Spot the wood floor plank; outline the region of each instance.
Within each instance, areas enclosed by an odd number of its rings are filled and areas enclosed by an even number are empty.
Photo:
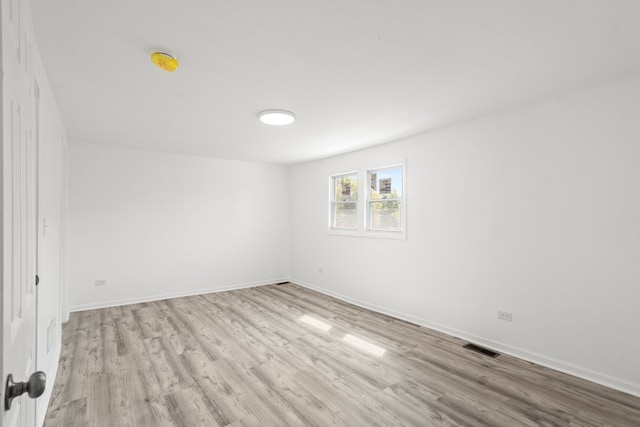
[[[165,401],[174,425],[182,427],[201,426],[208,426],[215,427],[220,425],[210,411],[201,392],[191,387],[189,387],[165,396]]]
[[[162,337],[146,339],[144,343],[151,362],[153,373],[158,380],[160,389],[165,391],[171,394],[183,389],[190,387],[194,384],[194,380],[187,370],[182,364],[178,356],[170,345],[167,340]]]
[[[208,406],[210,411],[219,425],[227,425],[237,420],[244,418],[250,414],[244,408],[238,394],[231,386],[218,372],[212,365],[212,360],[208,358],[206,354],[196,350],[185,352],[182,356],[182,360],[194,379]]]
[[[460,339],[364,309],[296,285],[267,286],[73,313],[63,328],[62,347],[59,368],[45,422],[45,426],[233,426],[463,426],[640,426],[640,398],[505,355],[492,359],[464,349]],[[369,353],[366,342],[385,350],[382,355]],[[344,341],[348,334],[362,341],[356,343]]]
[[[86,416],[87,399],[83,397],[82,399],[72,400],[54,408],[50,408],[47,413],[46,425],[50,427],[57,427],[78,426],[89,425]]]
[[[227,427],[259,427],[265,425],[259,421],[255,416],[251,415],[250,415],[244,418],[227,425]]]

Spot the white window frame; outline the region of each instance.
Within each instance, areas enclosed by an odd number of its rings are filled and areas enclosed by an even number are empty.
[[[360,237],[366,237],[407,240],[407,202],[408,198],[407,187],[407,169],[406,160],[402,161],[371,165],[348,172],[337,173],[329,175],[329,192],[328,235],[334,235]],[[395,167],[402,167],[402,177],[403,197],[398,199],[402,204],[401,215],[402,227],[402,231],[371,230],[368,226],[370,222],[369,213],[370,192],[369,173],[373,171],[386,169]],[[333,228],[333,209],[336,202],[335,198],[334,179],[342,176],[354,174],[358,176],[358,195],[356,208],[357,222],[357,228],[353,229]]]
[[[365,221],[364,228],[368,234],[369,233],[379,234],[382,236],[387,237],[396,236],[400,238],[406,238],[406,167],[404,162],[377,167],[369,168],[365,170],[366,183],[365,206]],[[383,199],[386,201],[399,201],[401,208],[400,212],[401,216],[401,230],[375,230],[371,228],[371,204],[382,201],[379,199],[374,199],[371,197],[370,178],[372,172],[382,171],[398,167],[401,168],[402,174],[402,197]]]
[[[329,222],[329,231],[338,234],[351,234],[358,231],[360,228],[359,224],[360,224],[359,218],[361,217],[361,191],[360,193],[361,174],[357,171],[352,171],[331,175],[329,178],[329,191],[330,195],[329,212],[328,218]],[[357,176],[358,190],[358,198],[353,202],[340,202],[336,200],[335,184],[336,180],[342,177],[353,175]],[[334,227],[335,219],[334,217],[335,207],[337,203],[352,203],[356,205],[356,228],[338,228]]]

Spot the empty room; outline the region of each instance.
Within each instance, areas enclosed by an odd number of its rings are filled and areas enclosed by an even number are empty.
[[[640,2],[633,0],[508,0],[338,1],[2,0],[2,342],[0,427],[139,426],[640,426]]]

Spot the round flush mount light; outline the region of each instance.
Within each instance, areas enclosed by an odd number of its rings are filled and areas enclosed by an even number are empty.
[[[259,113],[258,117],[260,121],[266,124],[273,125],[277,126],[288,125],[292,123],[296,120],[296,115],[292,112],[286,110],[273,109],[269,110],[266,110]]]
[[[151,61],[158,67],[168,72],[174,72],[178,68],[179,64],[178,60],[173,56],[167,53],[161,52],[155,52],[151,54]]]

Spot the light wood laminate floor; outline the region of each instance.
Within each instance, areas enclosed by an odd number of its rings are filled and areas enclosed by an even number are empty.
[[[403,425],[420,426],[640,426],[640,398],[638,398],[505,355],[492,359],[462,348],[464,341],[415,325],[372,312],[292,284],[275,285],[74,313],[64,327],[61,359],[45,426],[326,426],[330,425],[349,426]]]

